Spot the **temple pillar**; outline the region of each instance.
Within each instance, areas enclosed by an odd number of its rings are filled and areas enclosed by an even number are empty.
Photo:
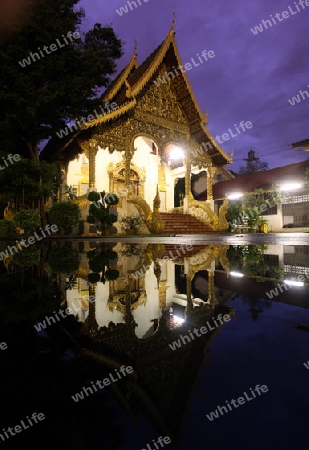
[[[219,303],[215,295],[214,276],[214,271],[212,270],[208,270],[208,300],[210,304],[211,307],[213,308],[218,305],[219,305]]]
[[[207,168],[206,176],[207,178],[207,202],[213,211],[214,211],[214,207],[213,192],[212,188],[213,184],[213,180],[215,172],[216,172],[217,168],[211,165],[208,165]]]
[[[97,144],[95,140],[93,139],[92,138],[89,142],[89,187],[90,189],[94,189],[95,185],[95,162],[96,156]]]
[[[134,332],[135,328],[135,323],[131,310],[131,292],[130,281],[127,280],[125,286],[125,312],[124,319],[126,324],[128,328],[128,332]]]
[[[207,201],[209,201],[213,200],[213,192],[212,188],[213,184],[213,178],[217,168],[211,165],[208,165],[207,168],[207,175],[206,173],[207,181]]]
[[[88,330],[95,329],[99,328],[96,320],[95,295],[96,295],[96,288],[93,284],[92,286],[89,286],[89,307],[88,326]]]
[[[187,320],[191,320],[192,313],[193,309],[192,292],[192,280],[191,273],[187,273],[189,274],[186,274],[186,291],[187,299],[186,316]]]
[[[166,296],[166,292],[168,288],[169,287],[165,285],[165,282],[164,284],[159,286],[159,306],[160,310],[164,310],[166,308],[167,300]]]
[[[131,150],[129,145],[127,148],[127,150],[125,153],[125,186],[126,190],[130,191],[131,187],[131,163],[134,153],[134,146]]]
[[[185,163],[186,170],[185,173],[185,197],[183,203],[183,211],[184,213],[188,212],[189,206],[189,202],[193,197],[191,191],[191,161],[190,156],[188,150],[187,153]]]

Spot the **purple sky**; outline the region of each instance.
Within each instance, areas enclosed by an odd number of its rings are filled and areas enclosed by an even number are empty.
[[[296,7],[293,0],[252,1],[242,0],[222,0],[218,2],[201,0],[180,1],[176,0],[136,0],[138,7],[120,15],[115,11],[128,3],[124,0],[83,0],[79,3],[86,11],[85,29],[97,22],[103,25],[111,24],[117,34],[125,43],[125,54],[118,64],[119,72],[132,56],[135,36],[138,41],[138,59],[140,63],[162,42],[171,26],[173,7],[176,12],[176,40],[183,64],[189,61],[204,50],[215,52],[215,57],[186,72],[203,113],[209,111],[208,128],[212,134],[222,136],[230,127],[235,135],[234,123],[238,126],[242,120],[252,122],[253,127],[220,145],[228,154],[234,149],[234,163],[227,167],[235,171],[242,165],[249,149],[253,147],[257,155],[272,168],[304,160],[309,156],[309,152],[292,150],[291,143],[309,138],[309,100],[305,93],[293,107],[287,100],[298,95],[300,90],[309,92],[309,6]],[[276,22],[254,35],[251,29],[270,18],[271,14]],[[281,16],[287,10],[286,19]]]

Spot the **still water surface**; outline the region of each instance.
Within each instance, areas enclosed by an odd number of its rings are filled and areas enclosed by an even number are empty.
[[[29,442],[33,449],[50,448],[85,450],[110,449],[128,450],[139,449],[156,450],[160,448],[187,450],[204,448],[281,449],[302,448],[308,440],[309,388],[309,248],[304,246],[263,245],[237,246],[222,245],[192,246],[186,245],[85,242],[54,242],[48,245],[26,249],[0,263],[1,283],[1,413],[0,440],[3,448],[22,448]],[[39,421],[32,413],[43,414]]]

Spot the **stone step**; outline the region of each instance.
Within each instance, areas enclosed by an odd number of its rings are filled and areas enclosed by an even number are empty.
[[[164,233],[171,234],[197,234],[216,233],[210,225],[204,224],[194,217],[187,214],[167,213],[160,213],[165,226],[164,229]]]

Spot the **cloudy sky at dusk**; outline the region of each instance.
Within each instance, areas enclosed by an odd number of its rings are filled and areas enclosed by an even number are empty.
[[[229,168],[237,171],[252,146],[260,160],[268,162],[270,168],[301,161],[309,157],[309,152],[292,150],[291,143],[309,138],[309,99],[303,91],[303,98],[298,92],[307,90],[309,96],[309,6],[294,5],[301,0],[280,0],[250,2],[243,0],[222,0],[218,1],[192,0],[136,0],[137,8],[132,4],[132,11],[125,0],[82,0],[79,5],[85,7],[86,19],[82,26],[86,29],[99,21],[102,25],[111,24],[117,34],[125,43],[125,53],[118,64],[119,72],[132,56],[135,36],[138,41],[138,59],[140,63],[162,42],[170,28],[173,16],[172,9],[176,10],[176,40],[183,64],[205,51],[214,50],[215,57],[186,72],[203,113],[209,111],[208,127],[212,134],[221,136],[230,128],[235,135],[235,126],[243,120],[252,122],[253,127],[220,145],[228,154],[234,149],[234,162]],[[292,106],[288,100],[299,94],[299,102]],[[126,5],[129,12],[119,15],[116,10]],[[262,20],[270,20],[273,16],[272,27],[263,25]],[[255,34],[250,30],[259,25],[262,31]]]

